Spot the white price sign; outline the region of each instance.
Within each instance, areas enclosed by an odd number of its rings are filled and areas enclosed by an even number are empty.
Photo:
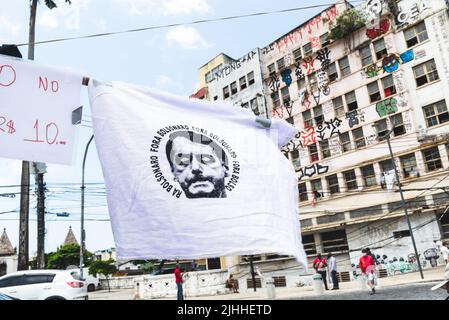
[[[73,152],[75,141],[75,127],[72,123],[72,111],[79,107],[82,81],[82,76],[72,73],[38,65],[33,62],[7,56],[0,55],[0,157],[32,161],[62,164],[71,164],[73,159]]]

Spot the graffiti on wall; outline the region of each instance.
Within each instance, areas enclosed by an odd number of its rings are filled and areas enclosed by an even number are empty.
[[[401,7],[399,8],[399,12],[396,18],[399,25],[400,24],[409,24],[413,23],[418,20],[423,12],[430,9],[431,8],[430,3],[430,1],[424,0],[416,0],[415,2],[408,7]]]
[[[371,39],[374,39],[386,33],[390,30],[390,20],[388,19],[382,19],[377,26],[371,27],[373,28],[368,28],[366,32],[367,37]]]
[[[439,67],[439,73],[441,71],[445,76],[447,88],[449,88],[449,59],[448,55],[449,49],[449,30],[448,32],[449,19],[446,13],[444,11],[431,18],[431,23],[434,33],[438,50],[440,53],[441,69]]]
[[[351,128],[360,124],[365,121],[364,111],[362,110],[352,110],[354,111],[347,112],[345,117],[348,121],[348,126]]]
[[[328,121],[325,121],[317,126],[316,131],[320,139],[323,140],[327,137],[329,138],[335,135],[340,135],[340,128],[342,121],[339,119],[335,117],[335,118]]]
[[[280,52],[288,46],[292,45],[296,45],[303,41],[307,41],[311,43],[312,48],[320,45],[320,38],[315,35],[319,33],[319,28],[321,28],[326,20],[330,23],[334,23],[339,13],[336,4],[318,16],[309,20],[306,24],[295,29],[289,33],[278,40],[272,43],[265,47],[261,50],[263,55],[265,55],[276,49]]]
[[[292,73],[291,69],[285,69],[281,71],[281,76],[282,80],[286,85],[288,87],[290,86],[292,82],[292,78],[291,73]]]
[[[257,52],[256,51],[252,51],[247,54],[238,60],[233,62],[230,64],[224,67],[215,73],[215,77],[213,80],[226,77],[226,76],[230,75],[233,71],[237,70],[247,63],[248,62],[252,61],[252,59],[256,56]]]
[[[376,106],[376,110],[379,116],[383,117],[389,114],[393,114],[398,111],[397,102],[396,98],[389,98],[384,100],[377,103]]]
[[[319,175],[325,173],[327,173],[329,169],[329,166],[317,163],[310,166],[307,166],[298,170],[298,181],[300,181],[305,177],[312,177],[315,175]]]
[[[415,56],[413,50],[411,49],[399,55],[395,54],[391,54],[383,58],[381,64],[377,63],[372,64],[368,66],[361,71],[362,75],[366,78],[370,78],[375,77],[383,73],[392,73],[398,70],[399,65],[407,63],[414,60]]]

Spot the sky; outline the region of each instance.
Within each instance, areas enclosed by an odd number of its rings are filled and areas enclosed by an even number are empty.
[[[107,81],[119,81],[156,88],[174,94],[188,96],[199,89],[198,69],[221,52],[238,59],[253,48],[263,47],[288,32],[326,7],[229,20],[157,29],[146,31],[35,45],[35,61],[39,64],[74,70],[86,76]],[[36,41],[82,36],[93,34],[172,24],[261,12],[275,11],[312,5],[308,0],[285,0],[281,1],[263,0],[73,0],[71,6],[60,0],[55,0],[59,7],[50,11],[41,0],[37,12]],[[82,87],[80,105],[84,105],[83,120],[77,131],[76,157],[72,166],[48,164],[45,180],[47,187],[45,252],[55,251],[63,242],[70,226],[79,242],[80,238],[80,212],[82,159],[87,142],[92,134],[90,111],[86,88]],[[93,143],[88,150],[85,177],[88,184],[86,190],[85,213],[86,249],[92,251],[108,249],[115,246],[108,214],[103,176],[96,149]],[[18,247],[20,189],[21,161],[2,158],[0,153],[0,232],[5,228],[13,246]],[[0,44],[23,44],[28,42],[29,1],[24,0],[18,1],[0,0]],[[32,186],[30,205],[29,253],[32,257],[36,252],[36,197]],[[337,0],[314,0],[313,5],[332,4]],[[27,45],[18,47],[23,56],[27,57]],[[15,199],[1,196],[6,193],[17,193]],[[57,212],[68,212],[70,217],[57,217]]]

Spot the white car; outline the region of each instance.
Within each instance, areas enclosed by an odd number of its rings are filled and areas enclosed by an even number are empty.
[[[72,270],[26,270],[8,274],[0,278],[0,293],[2,293],[21,300],[88,300],[87,287],[84,281],[80,281],[78,271]]]

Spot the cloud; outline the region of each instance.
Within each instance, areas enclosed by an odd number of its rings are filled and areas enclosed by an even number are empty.
[[[116,3],[128,7],[128,13],[134,15],[150,15],[154,17],[163,16],[182,15],[180,14],[188,15],[192,13],[209,13],[211,9],[206,0],[155,0],[151,1],[145,0],[115,0]]]
[[[178,45],[187,50],[205,48],[209,48],[214,46],[214,44],[209,42],[203,38],[199,32],[195,28],[188,26],[187,27],[182,25],[172,29],[167,32],[165,37],[168,46]]]
[[[2,34],[1,39],[2,37],[2,42],[4,43],[11,40],[12,39],[16,36],[17,36],[21,28],[17,23],[12,23],[8,18],[4,16],[0,16],[0,34]]]
[[[55,29],[63,26],[67,29],[75,30],[80,29],[80,19],[81,11],[88,10],[91,0],[78,0],[76,1],[72,1],[71,5],[64,3],[60,3],[57,8],[51,10],[45,7],[45,5],[41,4],[43,10],[38,11],[38,16],[36,20],[37,25],[50,29]]]

